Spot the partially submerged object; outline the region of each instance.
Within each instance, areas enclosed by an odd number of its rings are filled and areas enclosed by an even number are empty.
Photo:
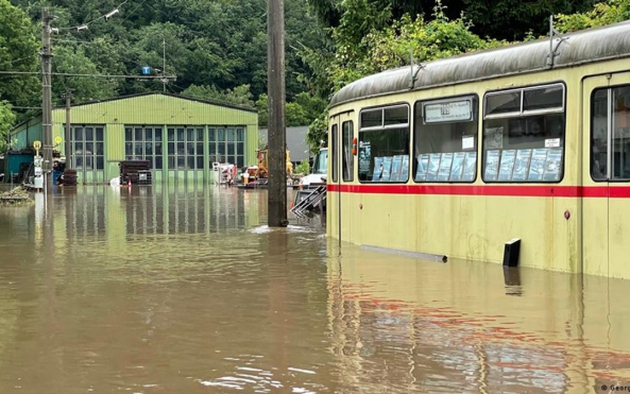
[[[0,193],[0,202],[4,204],[13,204],[18,203],[29,202],[33,201],[30,196],[27,190],[20,186],[19,186],[5,192]]]

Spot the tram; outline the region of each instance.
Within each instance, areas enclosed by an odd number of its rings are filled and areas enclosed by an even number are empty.
[[[330,154],[327,181],[327,236],[355,244],[474,261],[503,262],[506,241],[520,239],[519,266],[630,279],[630,21],[536,41],[390,70],[355,81],[338,91],[330,103],[328,143]]]

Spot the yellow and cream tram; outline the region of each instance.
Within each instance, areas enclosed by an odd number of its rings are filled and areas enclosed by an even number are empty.
[[[386,71],[359,80],[344,87],[331,100],[329,124],[329,167],[327,181],[327,235],[356,244],[471,260],[502,262],[505,242],[520,238],[520,266],[630,279],[630,21],[588,31]]]

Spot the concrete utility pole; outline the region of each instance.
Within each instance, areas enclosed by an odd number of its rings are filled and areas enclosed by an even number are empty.
[[[42,21],[43,27],[42,42],[43,46],[41,54],[42,64],[42,105],[43,149],[43,169],[45,172],[45,177],[44,182],[48,182],[52,166],[52,108],[51,75],[51,59],[52,59],[50,35],[51,31],[50,23],[51,19],[48,8],[42,8]]]
[[[65,143],[65,155],[66,159],[65,168],[70,170],[71,166],[71,121],[70,116],[71,102],[72,96],[69,90],[66,95],[66,114],[65,137],[64,139]]]
[[[268,90],[269,104],[268,153],[269,176],[268,189],[268,226],[273,227],[286,227],[288,223],[287,216],[286,156],[285,100],[285,54],[284,31],[284,0],[268,0],[267,20],[268,26]]]

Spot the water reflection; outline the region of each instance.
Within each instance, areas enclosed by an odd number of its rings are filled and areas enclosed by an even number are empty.
[[[294,223],[285,229],[266,228],[266,192],[170,185],[116,190],[94,187],[61,190],[46,201],[20,207],[0,207],[0,392],[135,392],[139,393],[290,392],[300,393],[547,392],[601,392],[600,385],[630,384],[630,307],[624,299],[628,281],[570,275],[453,260],[445,264],[364,250],[357,246],[327,242],[315,216],[310,223]]]

